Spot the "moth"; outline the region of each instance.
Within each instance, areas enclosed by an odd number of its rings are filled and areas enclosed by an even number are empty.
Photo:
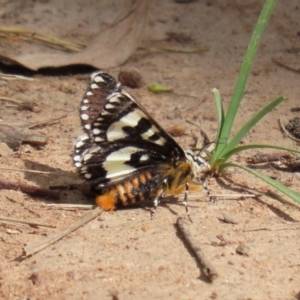
[[[120,206],[127,206],[145,200],[152,200],[154,205],[152,212],[152,218],[161,197],[168,194],[177,195],[184,193],[183,203],[189,216],[187,204],[189,189],[196,189],[202,186],[193,184],[194,179],[209,170],[209,164],[200,156],[189,150],[183,150],[178,144],[150,115],[143,106],[128,93],[115,78],[102,71],[91,74],[91,83],[80,104],[80,118],[85,133],[77,138],[75,145],[73,161],[80,175],[91,184],[96,195],[96,204],[107,211],[114,210]],[[209,193],[205,185],[204,185],[206,192]]]

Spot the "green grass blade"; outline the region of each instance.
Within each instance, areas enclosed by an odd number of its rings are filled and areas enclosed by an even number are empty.
[[[232,149],[238,145],[244,136],[248,133],[251,128],[255,125],[267,114],[278,105],[285,99],[282,95],[280,97],[276,99],[270,103],[262,109],[245,124],[236,134],[227,145],[226,147],[220,155],[221,156],[225,156],[227,152],[231,151]]]
[[[212,91],[213,92],[216,105],[217,112],[218,124],[218,129],[217,133],[216,140],[219,140],[219,137],[222,130],[222,128],[224,121],[224,110],[220,94],[218,90],[214,88]]]
[[[299,153],[300,155],[300,151],[295,149],[278,146],[274,145],[262,144],[248,144],[250,145],[246,145],[240,146],[235,148],[230,151],[226,152],[227,153],[223,156],[221,157],[224,159],[224,163],[226,161],[232,156],[237,153],[251,149],[257,149],[261,148],[274,149],[281,150],[285,151]]]
[[[300,204],[300,194],[287,187],[281,183],[275,180],[274,180],[267,176],[250,168],[243,166],[231,163],[227,163],[223,165],[224,168],[233,167],[241,168],[242,169],[254,175],[264,181],[278,190],[299,204]]]
[[[277,0],[266,0],[254,30],[245,55],[240,71],[236,84],[234,92],[226,115],[224,125],[223,123],[221,134],[220,134],[214,157],[216,159],[226,146],[224,140],[228,139],[230,134],[231,130],[237,111],[239,105],[242,99],[244,92],[246,84],[254,58],[260,42],[262,36],[268,22],[274,6]]]

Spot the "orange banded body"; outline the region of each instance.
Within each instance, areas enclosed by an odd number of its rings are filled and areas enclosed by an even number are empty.
[[[96,204],[106,210],[114,210],[120,206],[127,206],[135,203],[141,201],[153,199],[158,193],[162,188],[162,180],[160,180],[155,176],[153,172],[147,172],[141,173],[134,177],[123,182],[122,183],[110,186],[105,190],[103,194],[96,197]]]
[[[184,191],[186,183],[192,181],[193,175],[191,165],[185,161],[176,164],[176,167],[169,164],[164,164],[155,171],[149,171],[138,174],[119,184],[109,186],[102,194],[96,197],[96,201],[97,205],[108,211],[113,210],[120,206],[122,207],[131,205],[140,201],[155,199],[161,192],[168,194],[179,194]],[[201,187],[197,185],[192,185],[189,189],[196,190]]]

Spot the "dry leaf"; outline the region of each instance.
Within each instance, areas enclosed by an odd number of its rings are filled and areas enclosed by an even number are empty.
[[[0,47],[0,59],[5,62],[12,64],[20,64],[30,69],[35,70],[46,67],[58,67],[77,64],[89,65],[101,69],[109,68],[118,66],[124,63],[138,47],[147,21],[146,4],[146,0],[134,1],[134,3],[124,17],[119,19],[113,26],[104,31],[100,27],[98,33],[83,51],[76,53],[70,53],[40,45],[38,47],[33,43],[29,43],[21,39],[6,39],[7,44]],[[97,7],[91,3],[89,6],[84,0],[77,0],[77,7],[83,6],[87,9],[91,9],[90,16],[95,18],[99,18],[95,10],[99,10],[99,5],[112,5],[112,3],[108,3],[97,2]],[[58,18],[50,20],[53,25],[67,20],[60,20],[54,13],[52,18]],[[76,23],[85,22],[78,16]],[[66,18],[73,17],[72,13],[68,13]],[[99,20],[89,20],[89,23],[95,23]],[[66,32],[60,34],[63,36],[68,33],[66,27]],[[41,19],[43,15],[34,17]],[[40,27],[34,29],[41,31]],[[62,23],[60,28],[65,28]],[[31,27],[36,25],[32,22]],[[55,8],[50,8],[55,11]]]

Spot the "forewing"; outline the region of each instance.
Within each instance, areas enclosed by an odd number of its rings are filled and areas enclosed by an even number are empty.
[[[80,111],[81,120],[86,133],[77,140],[75,147],[74,162],[79,171],[84,177],[99,186],[122,179],[130,174],[168,162],[184,157],[184,153],[180,146],[172,139],[146,111],[113,77],[106,73],[99,72],[92,75],[92,82],[82,101]]]

